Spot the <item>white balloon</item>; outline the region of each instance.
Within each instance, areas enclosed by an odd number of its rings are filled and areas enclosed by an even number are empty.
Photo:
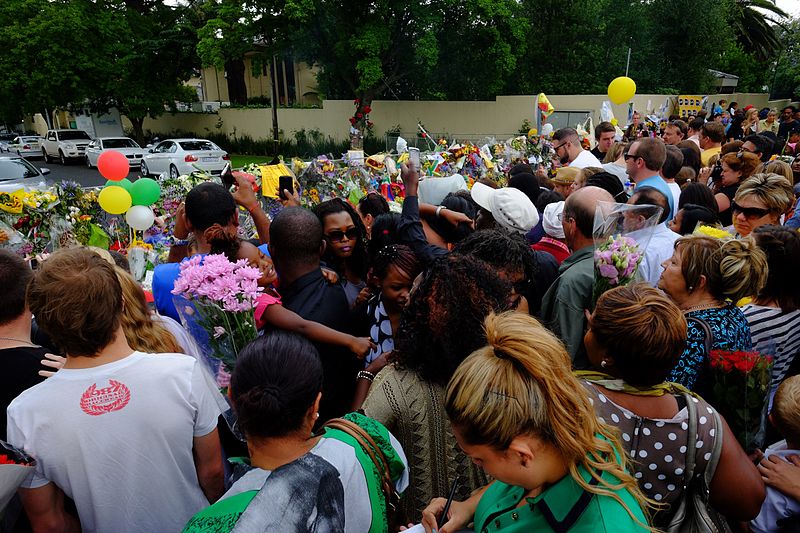
[[[543,125],[541,135],[548,137],[553,133],[553,125],[549,123],[547,123]]]
[[[153,225],[155,218],[154,214],[151,208],[147,206],[135,205],[128,210],[126,214],[126,221],[130,227],[136,230],[143,231],[148,229]]]

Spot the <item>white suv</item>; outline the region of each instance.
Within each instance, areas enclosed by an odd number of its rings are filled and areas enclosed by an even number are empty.
[[[82,162],[85,158],[86,147],[92,140],[88,133],[82,130],[66,129],[60,129],[56,130],[49,130],[44,138],[41,142],[42,155],[46,162],[50,162],[57,157],[62,165],[66,165],[69,159],[80,159]]]

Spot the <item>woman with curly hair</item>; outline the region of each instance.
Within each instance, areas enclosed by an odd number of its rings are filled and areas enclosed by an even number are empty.
[[[571,360],[563,344],[534,318],[520,313],[506,313],[487,317],[484,325],[487,344],[473,352],[456,370],[447,387],[445,408],[459,447],[495,480],[486,490],[463,501],[454,501],[442,527],[438,523],[445,506],[444,498],[434,499],[422,515],[426,530],[457,531],[473,521],[475,532],[582,531],[602,531],[629,532],[650,530],[645,510],[649,502],[628,470],[630,464],[618,433],[597,418],[587,391],[572,373]]]
[[[456,477],[460,477],[457,497],[467,498],[471,491],[486,484],[487,478],[459,449],[443,414],[445,386],[459,364],[473,351],[487,342],[481,325],[487,315],[506,309],[511,286],[496,275],[491,266],[471,256],[449,255],[438,259],[418,278],[400,322],[390,363],[375,377],[363,407],[365,414],[381,422],[397,437],[407,454],[410,471],[410,486],[400,505],[406,520],[419,522],[421,513],[432,497],[447,493]]]
[[[319,204],[314,208],[314,212],[319,219],[323,227],[324,238],[326,246],[322,259],[326,266],[334,270],[339,276],[349,304],[352,308],[360,292],[366,285],[367,267],[366,230],[361,218],[353,207],[347,202],[339,198],[334,198]]]
[[[142,288],[133,278],[130,274],[115,266],[116,275],[122,288],[125,305],[120,319],[128,344],[135,350],[147,353],[190,353],[189,347],[184,347],[179,344],[174,335],[162,324],[167,320],[166,316],[155,318],[148,307]]]

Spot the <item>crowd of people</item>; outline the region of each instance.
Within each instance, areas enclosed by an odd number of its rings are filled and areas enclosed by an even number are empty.
[[[561,128],[552,135],[553,173],[521,160],[499,182],[480,178],[471,189],[426,186],[412,163],[402,165],[403,211],[395,214],[381,195],[372,191],[355,204],[336,197],[306,210],[295,193],[281,191],[284,208],[270,220],[243,175],[230,190],[214,181],[197,185],[177,210],[176,236],[189,239],[172,247],[171,262],[155,267],[151,306],[121,255],[89,247],[58,250],[35,268],[8,251],[0,250],[0,284],[6,291],[0,314],[0,353],[7,365],[0,390],[7,413],[1,439],[33,456],[35,465],[2,516],[7,531],[164,532],[293,531],[392,532],[421,523],[425,531],[680,531],[703,510],[721,531],[786,531],[800,528],[800,305],[800,286],[794,277],[800,265],[800,155],[792,160],[800,128],[794,109],[759,111],[733,104],[686,122],[673,117],[656,136],[636,118],[623,134],[608,122],[597,126],[591,152],[574,128]],[[260,336],[240,351],[223,393],[218,380],[227,370],[211,361],[191,333],[172,293],[184,259],[211,254],[258,268],[261,292],[253,312]],[[710,380],[710,357],[714,350],[757,351],[773,359],[758,448],[745,449],[721,414]],[[605,204],[628,204],[655,220],[634,282],[595,294],[596,212]],[[240,212],[252,215],[259,239],[243,240],[238,231]]]

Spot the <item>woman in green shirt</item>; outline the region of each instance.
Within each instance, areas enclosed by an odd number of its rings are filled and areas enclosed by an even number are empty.
[[[440,498],[433,500],[422,515],[426,531],[455,532],[474,520],[474,532],[569,531],[602,531],[629,532],[650,530],[643,508],[648,502],[629,473],[620,441],[612,429],[598,421],[586,391],[572,374],[569,356],[560,341],[532,317],[517,312],[489,316],[485,322],[488,345],[472,353],[457,369],[447,388],[446,409],[458,444],[470,458],[496,480],[481,493],[463,502],[454,502],[442,527],[437,524],[446,502]]]

